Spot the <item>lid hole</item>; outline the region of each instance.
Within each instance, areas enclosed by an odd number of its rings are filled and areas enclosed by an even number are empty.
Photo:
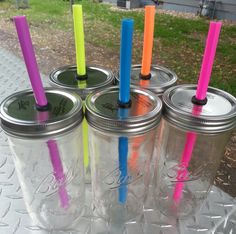
[[[150,80],[151,78],[151,73],[150,73],[147,75],[142,75],[140,72],[139,77],[140,79],[145,80]]]
[[[119,100],[118,101],[117,103],[119,108],[130,108],[132,104],[132,102],[130,99],[129,102],[125,103],[124,103]]]
[[[88,79],[88,77],[87,73],[84,75],[80,75],[76,74],[75,77],[76,81],[83,81]]]
[[[48,102],[47,105],[43,106],[41,106],[37,104],[35,104],[37,110],[40,111],[48,111],[52,108],[50,108],[51,106]]]
[[[196,98],[196,96],[193,96],[191,100],[193,104],[202,106],[206,104],[207,102],[207,98],[206,98],[202,100]]]

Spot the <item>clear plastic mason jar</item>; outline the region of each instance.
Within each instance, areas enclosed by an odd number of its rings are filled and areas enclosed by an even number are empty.
[[[35,101],[32,91],[26,90],[10,96],[3,101],[0,106],[1,126],[7,135],[14,162],[24,199],[27,210],[36,225],[50,230],[71,228],[83,213],[85,200],[85,189],[84,178],[82,132],[81,123],[83,118],[82,107],[82,101],[78,95],[72,94],[61,90],[47,89],[46,94],[49,104],[47,109],[42,110],[35,106]]]
[[[155,94],[161,99],[164,92],[169,88],[175,85],[177,81],[178,78],[176,74],[172,71],[167,68],[157,65],[152,64],[150,68],[150,74],[146,76],[142,76],[141,73],[142,64],[136,64],[131,66],[131,78],[130,82],[132,87],[137,87],[152,91]],[[152,195],[149,193],[145,202],[144,206],[144,210],[148,210],[149,211],[154,209],[154,201]],[[158,144],[154,144],[154,153],[152,154],[158,154],[159,156],[159,151]],[[118,70],[116,73],[115,71],[115,79],[118,83],[120,79],[120,75]],[[159,142],[161,132],[160,130],[156,136],[157,139],[154,141]],[[150,171],[152,174],[154,170],[153,171],[154,165],[152,160],[151,170]],[[149,192],[150,190],[151,192],[153,183],[149,183]],[[155,175],[151,174],[151,178]]]
[[[141,73],[142,64],[136,64],[136,65],[132,65],[131,70],[131,78],[130,82],[133,87],[140,87],[151,91],[161,98],[161,97],[165,91],[166,90],[176,84],[178,78],[176,74],[172,71],[167,68],[157,65],[151,65],[150,72],[150,74],[146,76],[142,76]],[[120,79],[120,77],[119,72],[118,70],[115,74],[115,78],[118,83]]]
[[[155,161],[155,175],[153,183],[154,192],[153,195],[156,202],[157,209],[166,215],[181,218],[194,214],[201,206],[209,191],[212,184],[221,159],[224,154],[224,150],[232,130],[236,125],[236,99],[231,95],[218,89],[212,88],[208,88],[207,97],[207,103],[196,103],[194,98],[196,86],[192,85],[182,85],[168,89],[163,96],[163,118],[161,126],[162,131],[160,138],[160,142],[156,143],[160,145],[160,158],[157,154],[153,156]]]
[[[128,222],[136,219],[143,212],[143,203],[147,194],[147,189],[150,177],[150,165],[152,157],[155,136],[158,130],[158,126],[161,116],[161,111],[162,105],[161,100],[149,91],[138,89],[131,89],[131,106],[127,107],[119,107],[118,103],[119,91],[117,87],[90,94],[86,100],[86,116],[89,126],[89,149],[91,157],[92,193],[92,198],[95,214],[109,222],[118,224]]]
[[[92,92],[96,91],[112,86],[114,79],[114,75],[110,70],[97,66],[91,65],[86,66],[86,76],[77,76],[77,66],[65,66],[58,68],[52,72],[49,77],[51,85],[57,88],[61,88],[72,92],[76,92],[82,99],[84,101],[87,96]],[[84,153],[85,175],[85,179],[86,183],[91,183],[90,159],[88,149],[88,125],[86,120],[84,117],[82,124],[83,143]]]

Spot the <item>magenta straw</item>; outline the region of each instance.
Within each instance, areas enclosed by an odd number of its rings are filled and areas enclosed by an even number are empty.
[[[195,96],[197,100],[204,100],[206,97],[208,87],[211,75],[213,64],[220,33],[222,22],[210,22],[210,25],[204,53],[200,74],[199,78],[196,92],[196,96]],[[177,204],[181,199],[184,186],[184,182],[180,182],[187,180],[188,173],[187,168],[190,162],[197,136],[195,132],[190,132],[186,134],[186,139],[181,161],[181,166],[183,169],[178,170],[177,181],[178,181],[175,186],[173,194],[173,199]],[[192,112],[193,116],[197,116],[201,114],[202,106],[194,105]]]
[[[26,66],[30,80],[33,91],[37,105],[41,106],[45,106],[47,105],[47,101],[46,97],[42,83],[34,51],[30,35],[29,29],[26,18],[25,16],[15,16],[14,19],[19,41],[20,43],[22,52]]]
[[[54,171],[54,175],[58,184],[59,189],[59,193],[61,204],[61,205],[63,208],[67,208],[69,205],[69,199],[68,194],[66,190],[66,178],[63,171],[63,167],[60,158],[60,156],[57,144],[55,140],[48,140],[47,143],[49,150],[50,154],[50,158],[53,166]]]
[[[203,59],[199,78],[197,88],[196,94],[196,98],[199,100],[204,100],[206,97],[206,95],[211,75],[215,55],[218,42],[221,28],[222,24],[221,22],[210,22],[210,26],[206,43],[206,45]]]
[[[178,169],[177,180],[178,182],[176,183],[173,195],[173,198],[175,202],[179,202],[182,197],[182,193],[184,186],[184,182],[180,182],[188,180],[188,170],[187,170],[193,151],[197,136],[196,133],[192,132],[188,132],[186,135],[186,139],[182,156],[180,167],[179,171]],[[202,106],[199,107],[199,106],[194,105],[192,113],[194,116],[198,116],[201,112],[202,108]]]
[[[69,206],[69,199],[68,194],[65,187],[66,187],[66,176],[64,175],[62,163],[60,157],[59,149],[55,140],[48,140],[47,142],[48,150],[49,148],[50,160],[51,161],[53,168],[53,173],[57,182],[59,195],[60,199],[61,207],[66,208]],[[46,111],[39,111],[37,117],[39,121],[46,121],[48,118],[48,112]]]
[[[45,93],[42,83],[35,55],[33,48],[27,21],[25,16],[15,16],[14,20],[17,31],[18,37],[21,47],[28,73],[33,91],[35,100],[38,107],[43,107],[47,106],[48,102]],[[60,200],[62,208],[67,208],[69,204],[68,200],[69,200],[67,192],[65,188],[65,178],[59,152],[57,146],[56,142],[53,140],[49,140],[47,143],[49,149],[50,157],[54,172],[54,175],[58,183]],[[39,112],[38,120],[42,121],[46,121],[48,118],[48,112]]]

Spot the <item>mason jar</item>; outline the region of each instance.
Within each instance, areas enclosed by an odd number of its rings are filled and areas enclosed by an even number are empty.
[[[91,92],[96,91],[103,89],[112,85],[114,80],[114,76],[111,71],[102,67],[91,65],[86,66],[86,75],[82,76],[77,76],[77,67],[72,65],[73,66],[69,65],[58,68],[51,72],[49,76],[51,85],[57,88],[61,88],[67,90],[71,92],[75,92],[82,98],[83,102],[85,99]],[[90,160],[88,149],[88,125],[85,117],[82,123],[84,156],[85,172],[85,179],[86,183],[91,183]]]
[[[81,124],[83,119],[82,105],[82,101],[79,96],[65,91],[53,89],[46,89],[45,93],[49,104],[46,109],[40,109],[36,106],[33,92],[29,90],[22,91],[14,94],[6,98],[1,104],[0,108],[1,126],[7,135],[15,166],[27,210],[36,225],[51,230],[71,228],[82,215],[84,210],[85,195],[82,132]]]
[[[141,89],[131,89],[130,98],[131,96],[131,105],[124,107],[118,106],[119,88],[111,88],[90,94],[86,100],[86,116],[89,126],[89,151],[91,156],[92,196],[93,208],[96,214],[108,222],[113,222],[117,224],[131,221],[136,219],[143,211],[143,203],[147,194],[147,189],[150,178],[150,167],[154,145],[155,136],[158,131],[158,127],[161,117],[161,111],[162,105],[161,100],[152,93]]]
[[[176,74],[174,72],[167,68],[157,65],[151,65],[150,72],[150,74],[146,76],[142,76],[141,73],[142,64],[137,64],[136,65],[132,65],[131,70],[131,78],[130,82],[133,87],[141,87],[141,88],[149,90],[156,94],[157,96],[161,97],[166,90],[176,84],[178,78]],[[118,83],[120,79],[120,77],[119,72],[118,70],[115,74],[115,78]]]
[[[195,97],[196,85],[181,85],[168,89],[163,96],[163,109],[162,134],[159,142],[155,144],[160,144],[160,155],[154,155],[155,165],[155,174],[153,182],[153,196],[155,200],[157,209],[168,216],[173,216],[179,218],[193,214],[199,209],[207,195],[213,182],[216,172],[218,168],[231,132],[236,125],[236,99],[231,95],[221,90],[215,88],[209,87],[207,93],[207,103],[196,103]]]

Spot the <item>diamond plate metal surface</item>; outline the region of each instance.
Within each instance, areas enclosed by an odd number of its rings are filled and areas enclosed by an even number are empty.
[[[106,223],[95,215],[91,216],[89,207],[91,194],[90,188],[87,189],[87,204],[85,214],[80,220],[76,228],[72,230],[64,230],[50,231],[41,229],[33,224],[25,207],[21,191],[8,145],[6,137],[0,128],[0,234],[73,234],[84,233],[103,234],[107,233],[120,234],[194,234],[200,233],[203,234],[236,234],[236,200],[221,190],[214,186],[213,187],[201,209],[195,216],[190,217],[186,220],[177,220],[166,217],[157,211],[147,209],[140,217],[140,219],[136,222],[126,224],[123,226]],[[0,48],[0,101],[12,93],[31,87],[30,86],[25,67],[23,61],[15,56],[10,52]],[[47,82],[47,77],[42,76],[45,86],[49,86]]]

